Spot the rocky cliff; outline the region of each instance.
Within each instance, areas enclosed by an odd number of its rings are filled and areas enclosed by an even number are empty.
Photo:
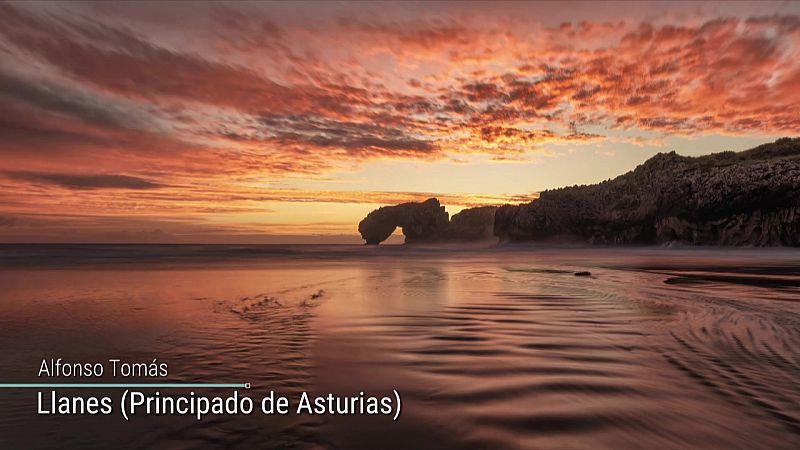
[[[377,244],[389,237],[396,227],[401,227],[408,243],[446,241],[471,241],[488,239],[493,234],[503,241],[579,242],[597,244],[653,244],[676,243],[704,245],[800,246],[800,138],[785,138],[742,152],[723,152],[700,157],[680,156],[674,152],[658,154],[630,172],[599,184],[569,187],[542,192],[538,199],[526,204],[465,209],[448,220],[448,214],[436,199],[381,208],[370,213],[359,225],[359,231],[368,244]]]
[[[724,152],[695,158],[680,156],[673,152],[658,154],[632,171],[611,180],[595,185],[567,187],[541,193],[540,198],[527,204],[500,207],[495,216],[494,233],[503,241],[577,241],[598,244],[660,244],[673,242],[697,245],[775,245],[800,246],[800,139],[784,138],[743,152]]]
[[[493,229],[494,227],[494,218],[497,207],[493,206],[484,206],[465,209],[453,215],[448,228],[445,234],[446,240],[453,241],[477,241],[494,239]]]

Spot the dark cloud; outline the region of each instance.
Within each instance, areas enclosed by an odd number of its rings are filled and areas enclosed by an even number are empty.
[[[71,189],[130,189],[135,190],[152,189],[164,187],[162,184],[142,178],[132,176],[113,174],[93,174],[89,175],[81,174],[45,173],[12,171],[4,173],[7,176],[14,179],[40,184],[46,184]]]
[[[194,53],[173,51],[153,43],[123,28],[82,21],[72,21],[65,18],[58,20],[26,12],[6,5],[0,7],[0,34],[26,52],[55,66],[76,79],[113,92],[158,103],[162,96],[172,97],[253,111],[268,105],[271,110],[293,111],[313,109],[324,110],[328,107],[336,109],[349,104],[314,86],[287,87],[268,79],[245,67],[212,61]]]
[[[536,142],[544,138],[552,138],[556,134],[549,130],[528,131],[510,127],[492,126],[487,126],[480,129],[480,135],[482,139],[488,142],[494,142],[504,138],[506,139],[521,140],[525,142]]]
[[[377,124],[342,121],[311,115],[295,115],[287,116],[265,115],[260,118],[260,122],[264,126],[263,133],[274,138],[282,144],[306,145],[325,148],[343,149],[348,152],[365,154],[374,153],[389,153],[393,152],[431,154],[437,151],[436,144],[426,139],[414,137],[402,129],[383,126]]]
[[[126,111],[119,105],[115,105],[98,95],[92,95],[77,90],[73,87],[65,85],[59,85],[41,80],[27,79],[0,71],[0,101],[7,102],[14,102],[20,106],[34,108],[68,116],[89,124],[110,127],[125,127],[130,128],[145,127],[145,116],[131,111]]]

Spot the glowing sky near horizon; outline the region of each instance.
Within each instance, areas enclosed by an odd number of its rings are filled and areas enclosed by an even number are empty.
[[[0,242],[357,242],[356,222],[377,206],[437,196],[451,213],[467,206],[527,201],[544,189],[602,181],[628,171],[657,152],[674,150],[689,155],[748,148],[800,131],[800,2],[482,3],[266,3],[11,3],[0,6]]]

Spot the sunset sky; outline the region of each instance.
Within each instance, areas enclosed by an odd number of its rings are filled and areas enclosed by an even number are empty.
[[[800,132],[800,2],[675,3],[364,3],[95,3],[2,3],[0,11],[0,242],[360,242],[356,227],[362,216],[378,206],[437,196],[451,214],[467,206],[528,201],[543,189],[602,181],[628,171],[658,152],[675,150],[686,155],[743,149]]]

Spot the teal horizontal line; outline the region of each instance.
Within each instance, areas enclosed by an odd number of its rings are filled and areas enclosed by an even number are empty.
[[[250,388],[249,383],[65,383],[0,383],[0,388],[246,388]]]

